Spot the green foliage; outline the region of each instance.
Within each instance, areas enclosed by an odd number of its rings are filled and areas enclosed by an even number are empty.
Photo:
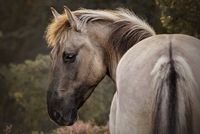
[[[114,83],[107,77],[106,78],[102,80],[102,81],[96,88],[93,93],[80,110],[79,115],[80,119],[85,121],[89,121],[93,120],[95,122],[99,125],[105,125],[108,121],[108,117],[110,109],[110,107],[113,95],[115,91]]]
[[[13,128],[17,128],[26,132],[28,130],[46,130],[52,127],[52,125],[50,121],[49,120],[46,109],[46,91],[48,83],[48,78],[49,66],[50,64],[48,56],[43,56],[39,55],[36,59],[35,61],[26,60],[23,64],[13,65],[15,64],[10,64],[8,68],[5,66],[0,68],[0,73],[3,78],[5,87],[6,87],[8,92],[7,93],[9,98],[13,100],[9,104],[11,108],[11,109],[5,109],[2,113],[8,113],[7,115],[3,115],[4,119],[4,120],[13,125]],[[21,121],[18,124],[17,121]],[[14,112],[10,112],[10,110],[12,111]],[[3,106],[2,111],[4,108]]]
[[[47,131],[54,127],[53,123],[50,120],[47,113],[46,102],[46,91],[48,84],[48,79],[50,67],[50,63],[49,56],[44,56],[40,55],[33,61],[27,60],[22,64],[14,65],[16,64],[10,64],[9,67],[4,66],[0,68],[0,77],[1,75],[0,83],[3,83],[2,90],[5,93],[2,95],[0,108],[1,112],[1,121],[6,123],[1,128],[7,125],[11,124],[13,129],[12,130],[20,133],[27,132],[36,131],[34,130],[41,131]],[[96,89],[92,95],[85,104],[81,110],[79,114],[80,119],[87,121],[92,120],[96,121],[99,124],[106,124],[108,120],[108,117],[110,105],[114,91],[114,86],[107,77]],[[7,93],[6,97],[2,97],[6,95]]]
[[[200,38],[200,27],[199,23],[200,17],[200,1],[198,0],[156,0],[156,3],[159,7],[161,11],[161,15],[160,19],[163,26],[164,27],[166,28],[168,33],[182,33],[192,35],[197,37]]]

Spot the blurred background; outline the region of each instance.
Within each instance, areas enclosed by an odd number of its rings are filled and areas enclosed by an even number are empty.
[[[200,38],[200,0],[5,0],[0,0],[0,83],[0,133],[7,134],[66,134],[70,133],[83,134],[108,134],[108,127],[107,125],[110,105],[115,88],[113,82],[107,77],[101,82],[87,102],[84,104],[79,113],[79,121],[72,127],[65,127],[59,128],[49,119],[46,108],[46,92],[48,84],[50,66],[50,62],[48,54],[50,50],[47,46],[44,37],[45,30],[52,17],[50,9],[51,6],[55,7],[60,13],[63,12],[63,5],[67,5],[70,9],[75,10],[79,9],[80,7],[94,9],[115,9],[119,7],[127,8],[135,12],[140,17],[147,21],[155,30],[158,33],[182,33],[191,35]]]

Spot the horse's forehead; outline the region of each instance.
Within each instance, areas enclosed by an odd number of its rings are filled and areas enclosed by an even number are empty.
[[[63,40],[62,38],[60,44],[62,44],[66,47],[74,47],[79,46],[84,44],[88,44],[89,40],[87,35],[82,33],[75,32],[71,32],[66,35],[68,36],[63,36]]]

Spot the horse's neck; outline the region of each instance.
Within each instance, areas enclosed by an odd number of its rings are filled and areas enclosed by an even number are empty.
[[[91,35],[90,37],[92,37],[94,41],[95,41],[103,48],[105,56],[105,63],[107,66],[108,70],[108,74],[111,78],[114,82],[115,81],[116,75],[116,70],[118,63],[122,56],[121,56],[111,48],[110,44],[108,44],[108,41],[109,35],[112,29],[109,26],[109,24],[104,25],[106,24],[102,23],[104,24],[99,23],[94,23],[96,24],[90,24],[90,26],[89,31]]]
[[[155,35],[155,32],[149,26],[144,23],[140,25],[129,20],[130,21],[116,21],[115,23],[107,22],[102,22],[100,23],[98,22],[90,26],[93,34],[92,36],[95,35],[96,39],[95,39],[101,46],[105,51],[105,56],[106,62],[108,69],[108,73],[113,80],[115,81],[116,75],[116,70],[119,62],[122,56],[134,45],[140,41],[151,36]]]

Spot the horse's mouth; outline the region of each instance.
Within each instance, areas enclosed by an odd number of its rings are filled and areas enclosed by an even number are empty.
[[[74,123],[77,119],[77,114],[78,110],[84,103],[91,94],[94,89],[96,86],[93,86],[89,88],[88,93],[86,96],[88,96],[82,100],[80,100],[77,106],[77,109],[73,108],[75,109],[73,109],[69,112],[66,112],[68,113],[62,115],[62,117],[57,117],[56,120],[54,120],[58,125],[63,126],[70,126],[74,124]]]
[[[48,106],[48,112],[50,117],[57,125],[62,126],[70,126],[74,124],[74,123],[77,119],[77,114],[78,110],[84,103],[91,94],[94,89],[97,86],[95,85],[96,86],[92,86],[88,89],[87,87],[87,92],[84,92],[81,95],[80,93],[72,95],[72,99],[68,98],[68,100],[69,101],[65,102],[65,99],[55,99],[52,101],[47,101],[49,102],[47,106]],[[84,88],[83,90],[81,91],[84,91]],[[86,90],[86,87],[85,89]],[[74,100],[75,99],[77,100]]]
[[[55,116],[54,114],[54,118],[51,119],[58,125],[61,126],[69,126],[73,125],[76,120],[77,120],[77,111],[75,111],[71,110],[73,111],[66,113],[68,114],[62,114],[58,112],[54,112]]]

